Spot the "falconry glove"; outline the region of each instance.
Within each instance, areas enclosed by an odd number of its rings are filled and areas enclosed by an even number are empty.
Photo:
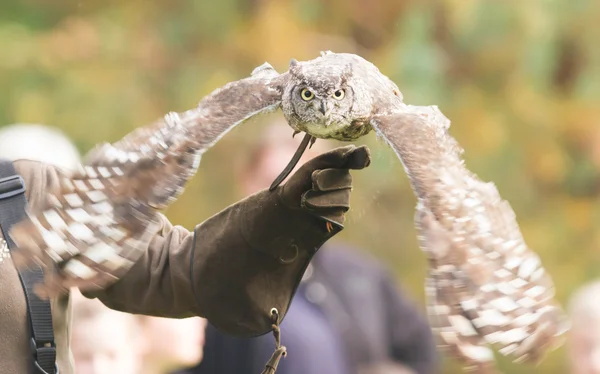
[[[201,313],[218,329],[233,336],[252,337],[267,333],[283,319],[307,267],[313,256],[320,247],[343,228],[344,214],[348,211],[351,186],[350,169],[362,169],[370,164],[370,154],[367,147],[348,146],[335,149],[310,160],[296,171],[285,184],[272,191],[264,190],[245,199],[231,209],[227,209],[199,225],[196,230],[196,243],[204,243],[202,250],[196,252],[193,271],[199,278],[195,285],[195,292]],[[216,234],[232,226],[238,226],[242,234],[226,237]],[[217,251],[212,243],[219,240],[221,249]],[[248,246],[253,250],[239,250]]]
[[[370,154],[367,147],[346,146],[338,148],[313,159],[309,161],[299,169],[287,183],[276,190],[285,205],[292,209],[304,209],[317,217],[337,226],[338,231],[343,229],[344,215],[350,208],[349,201],[352,185],[352,177],[348,169],[361,169],[367,167],[370,163]]]

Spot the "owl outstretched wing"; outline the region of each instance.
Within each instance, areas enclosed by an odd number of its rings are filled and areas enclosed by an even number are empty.
[[[85,158],[85,164],[91,166],[118,166],[123,168],[134,167],[143,160],[161,159],[169,155],[178,157],[179,165],[175,168],[168,166],[163,178],[157,179],[152,191],[156,196],[147,196],[159,210],[164,208],[176,199],[189,179],[195,174],[203,154],[228,132],[251,117],[276,110],[281,104],[282,87],[287,80],[287,73],[279,74],[267,63],[255,68],[249,78],[229,83],[202,99],[196,108],[181,113],[169,112],[163,119],[152,124],[135,130],[114,144],[104,143],[94,148]]]
[[[84,164],[78,171],[60,176],[59,188],[55,191],[49,191],[46,205],[30,211],[27,218],[13,227],[10,234],[16,245],[13,258],[17,266],[24,267],[34,263],[45,268],[45,282],[35,290],[41,297],[53,296],[71,287],[78,287],[83,291],[104,288],[123,276],[145,251],[151,239],[160,227],[160,211],[168,207],[182,192],[187,182],[196,172],[202,155],[231,129],[253,116],[276,109],[280,105],[282,88],[287,74],[279,74],[267,63],[254,70],[250,77],[228,84],[205,97],[195,109],[180,113],[170,113],[162,120],[134,131],[116,143],[99,145],[86,156]]]
[[[376,132],[392,147],[403,164],[418,200],[415,222],[419,232],[420,246],[429,258],[427,285],[428,313],[432,326],[442,345],[479,372],[492,371],[493,355],[488,346],[496,346],[501,354],[513,356],[516,361],[538,362],[549,349],[559,345],[568,326],[564,313],[554,301],[554,284],[544,269],[538,256],[526,245],[510,205],[501,198],[494,184],[483,182],[466,169],[460,157],[462,150],[447,131],[451,122],[435,107],[417,107],[404,105],[396,112],[378,115],[373,118],[372,124]]]

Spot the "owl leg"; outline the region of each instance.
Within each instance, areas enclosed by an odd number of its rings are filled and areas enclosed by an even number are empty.
[[[311,140],[314,144],[314,137],[309,134],[306,134],[297,150],[288,164],[284,169],[273,182],[268,191],[272,191],[281,184],[286,177],[290,174],[295,167],[305,151],[308,145]]]

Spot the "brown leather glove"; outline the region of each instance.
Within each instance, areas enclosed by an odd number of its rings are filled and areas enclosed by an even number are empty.
[[[342,230],[345,214],[350,208],[350,195],[352,188],[352,177],[348,169],[362,169],[370,165],[370,150],[365,146],[358,147],[351,145],[350,146],[340,147],[316,157],[306,163],[297,170],[287,182],[276,190],[285,205],[292,209],[301,208],[322,219],[335,225],[338,231]]]
[[[264,334],[272,330],[274,323],[280,323],[284,317],[306,269],[313,256],[321,246],[343,228],[344,214],[348,211],[351,186],[350,169],[362,169],[370,164],[370,155],[367,147],[346,146],[332,150],[309,161],[297,170],[285,184],[272,191],[264,190],[245,199],[212,217],[197,227],[195,239],[196,247],[191,272],[193,279],[200,315],[206,317],[219,331],[240,337],[250,337]],[[276,321],[271,313],[272,309],[277,309]]]

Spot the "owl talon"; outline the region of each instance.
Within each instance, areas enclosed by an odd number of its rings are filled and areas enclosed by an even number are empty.
[[[310,141],[309,148],[310,149],[311,149],[313,145],[316,141],[317,139],[316,137],[312,137]]]
[[[326,228],[329,233],[333,231],[333,227],[331,223],[332,222],[327,221],[326,224]]]
[[[294,137],[302,131],[296,130],[293,132],[292,138],[296,138]]]
[[[268,191],[273,191],[293,170],[303,154],[310,141],[313,137],[309,134],[306,134],[302,141],[297,150],[288,164],[285,168],[275,180],[270,187]]]

